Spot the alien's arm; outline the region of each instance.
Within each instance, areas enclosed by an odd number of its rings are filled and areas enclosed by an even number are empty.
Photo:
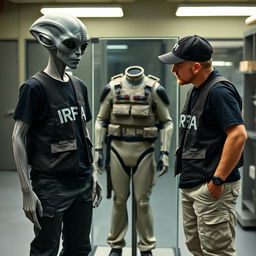
[[[27,218],[39,228],[41,228],[37,219],[36,210],[38,209],[39,214],[41,217],[43,213],[41,203],[40,201],[34,192],[31,185],[29,177],[29,169],[27,153],[25,143],[26,145],[26,140],[28,133],[29,125],[22,121],[18,120],[15,123],[13,132],[12,137],[14,157],[18,174],[19,176],[23,198],[23,209]]]

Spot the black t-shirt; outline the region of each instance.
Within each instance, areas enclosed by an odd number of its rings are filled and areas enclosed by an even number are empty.
[[[19,95],[19,99],[14,115],[14,120],[20,120],[30,125],[30,129],[38,126],[47,118],[50,111],[50,107],[45,91],[43,87],[38,80],[32,78],[28,80],[25,84],[21,86]],[[92,168],[86,157],[84,141],[84,137],[83,133],[81,119],[77,117],[74,123],[79,158],[79,162],[80,170],[76,173],[72,173],[72,177],[81,177],[91,173],[92,172]],[[58,87],[60,91],[63,95],[68,101],[71,107],[73,106],[77,106],[77,102],[75,92],[71,80],[67,82],[62,82],[52,78]],[[88,101],[87,89],[81,80],[81,87],[82,85],[84,98],[86,104],[86,108],[85,112],[87,123],[92,118]],[[41,173],[37,172],[32,169],[31,174],[31,178],[35,177],[39,175],[46,175]],[[63,174],[64,177],[67,174]]]
[[[225,132],[225,129],[233,125],[237,125],[244,124],[241,114],[242,105],[242,101],[240,96],[234,88],[228,84],[224,82],[219,82],[213,86],[209,93],[208,97],[206,101],[205,109],[203,118],[208,124],[212,123],[216,124],[221,131]],[[209,76],[207,80],[203,84],[197,88],[193,87],[191,95],[189,107],[193,107],[201,91],[206,83],[218,74],[218,71],[214,70]],[[188,180],[190,181],[180,182],[179,187],[182,188],[189,188],[194,187],[202,183],[198,180]],[[235,168],[230,174],[226,180],[226,182],[236,181],[240,179],[240,174],[238,168]]]

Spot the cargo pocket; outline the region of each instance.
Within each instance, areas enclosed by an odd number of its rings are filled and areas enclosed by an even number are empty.
[[[206,156],[206,148],[183,148],[181,153],[178,149],[178,152],[179,156],[177,160],[176,167],[176,173],[178,173],[182,168],[182,171],[187,180],[191,179],[196,180],[204,180],[207,175],[208,175],[206,165],[207,164],[205,160]],[[198,170],[197,173],[193,172],[190,171],[195,169]]]
[[[64,141],[60,141],[57,143],[51,144],[51,152],[50,167],[48,171],[55,170],[53,171],[57,172],[69,169],[74,168],[76,159],[77,147],[76,140],[66,140]]]
[[[66,140],[64,141],[59,141],[58,143],[52,144],[51,145],[51,153],[59,153],[68,151],[72,151],[77,149],[76,140]]]
[[[108,127],[108,134],[114,136],[121,136],[121,132],[120,125],[109,124]]]
[[[235,182],[236,184],[236,185],[232,187],[232,193],[235,197],[236,198],[240,195],[240,191],[241,187],[240,180]]]
[[[201,217],[199,221],[199,230],[200,238],[203,249],[207,251],[208,252],[212,252],[212,251],[216,252],[220,251],[225,250],[231,245],[232,241],[232,234],[230,228],[230,217],[228,211],[216,212],[213,214],[208,214]]]
[[[128,104],[113,104],[113,109],[112,111],[113,115],[118,116],[129,116],[130,112],[130,105]]]
[[[144,127],[143,130],[143,135],[142,133],[143,138],[156,138],[158,135],[158,128],[156,127]]]
[[[148,105],[133,105],[131,108],[131,115],[134,117],[145,118],[149,116],[150,106]]]
[[[206,153],[206,149],[204,148],[190,148],[186,149],[183,149],[182,154],[182,159],[205,159]]]

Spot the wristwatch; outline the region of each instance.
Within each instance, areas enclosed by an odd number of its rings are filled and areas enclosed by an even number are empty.
[[[224,181],[218,176],[213,176],[212,179],[213,184],[217,186],[223,185],[224,183]]]

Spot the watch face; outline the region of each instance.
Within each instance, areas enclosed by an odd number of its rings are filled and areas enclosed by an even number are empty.
[[[223,184],[224,183],[222,179],[219,177],[218,176],[214,176],[212,179],[212,180],[214,184],[214,185],[218,186]]]

